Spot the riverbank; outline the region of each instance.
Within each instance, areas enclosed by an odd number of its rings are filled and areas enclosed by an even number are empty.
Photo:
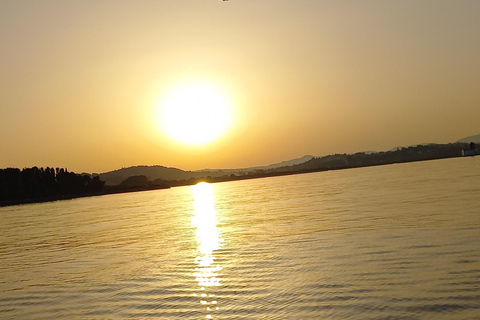
[[[46,170],[35,168],[19,170],[19,169],[1,169],[3,178],[1,186],[11,194],[25,195],[9,198],[2,194],[0,206],[6,206],[74,199],[75,198],[164,189],[179,186],[193,185],[203,181],[212,183],[291,175],[325,171],[385,165],[397,163],[415,162],[458,157],[464,156],[464,150],[471,150],[471,145],[466,143],[454,143],[452,144],[435,144],[421,145],[398,149],[385,152],[373,153],[337,154],[314,158],[304,163],[271,169],[260,169],[241,174],[233,174],[213,177],[207,176],[182,180],[162,180],[148,181],[147,176],[134,176],[130,177],[118,185],[112,186],[107,185],[97,177],[93,178],[72,173],[62,169],[55,170],[47,168]],[[35,186],[26,191],[22,181],[22,176],[29,176],[23,173],[33,171],[45,174],[39,174],[36,185],[29,180],[30,184]],[[8,180],[5,184],[5,170],[9,170],[10,181],[21,181],[11,185],[18,189],[16,193],[8,189]],[[76,181],[77,189],[66,189],[65,176],[69,177],[69,185],[76,185],[71,181]],[[80,190],[83,192],[75,192],[70,190]],[[17,174],[16,180],[11,178]],[[51,194],[46,193],[50,189]]]

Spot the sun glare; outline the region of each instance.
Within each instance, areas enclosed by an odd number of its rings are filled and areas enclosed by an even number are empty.
[[[172,139],[179,143],[195,146],[204,145],[214,141],[222,136],[229,129],[233,122],[232,105],[228,96],[219,88],[211,84],[205,83],[191,83],[178,86],[169,91],[159,103],[157,122],[161,130]]]

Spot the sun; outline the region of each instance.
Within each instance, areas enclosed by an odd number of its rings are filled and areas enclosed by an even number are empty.
[[[233,120],[233,109],[231,100],[227,94],[220,87],[210,83],[200,82],[182,84],[170,89],[159,102],[157,117],[157,124],[163,133],[177,142],[185,145],[198,146],[204,145],[212,142],[223,136],[231,127]]]

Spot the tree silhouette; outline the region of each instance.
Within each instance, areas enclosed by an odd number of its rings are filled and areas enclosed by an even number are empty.
[[[100,180],[99,176],[79,175],[62,168],[52,168],[48,167],[44,168],[32,167],[21,170],[17,168],[12,168],[0,169],[0,205],[4,205],[22,203],[61,199],[99,194],[103,192],[104,182]]]

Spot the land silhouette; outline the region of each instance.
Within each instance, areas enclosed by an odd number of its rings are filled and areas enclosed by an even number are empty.
[[[43,168],[34,167],[25,169],[12,168],[0,169],[0,206],[26,203],[50,201],[96,195],[103,193],[105,182],[100,180],[100,176],[80,175],[63,168]]]
[[[169,168],[161,166],[136,166],[117,170],[97,175],[83,174],[77,174],[66,169],[54,168],[40,168],[36,167],[23,169],[13,168],[0,169],[0,206],[68,199],[80,197],[149,190],[196,184],[201,181],[210,182],[218,182],[258,178],[285,175],[363,167],[418,161],[478,155],[479,152],[475,143],[480,142],[480,134],[462,139],[454,143],[444,144],[424,144],[407,147],[399,147],[383,152],[360,152],[353,154],[336,154],[319,157],[308,156],[267,166],[239,169],[186,171],[176,168]]]

